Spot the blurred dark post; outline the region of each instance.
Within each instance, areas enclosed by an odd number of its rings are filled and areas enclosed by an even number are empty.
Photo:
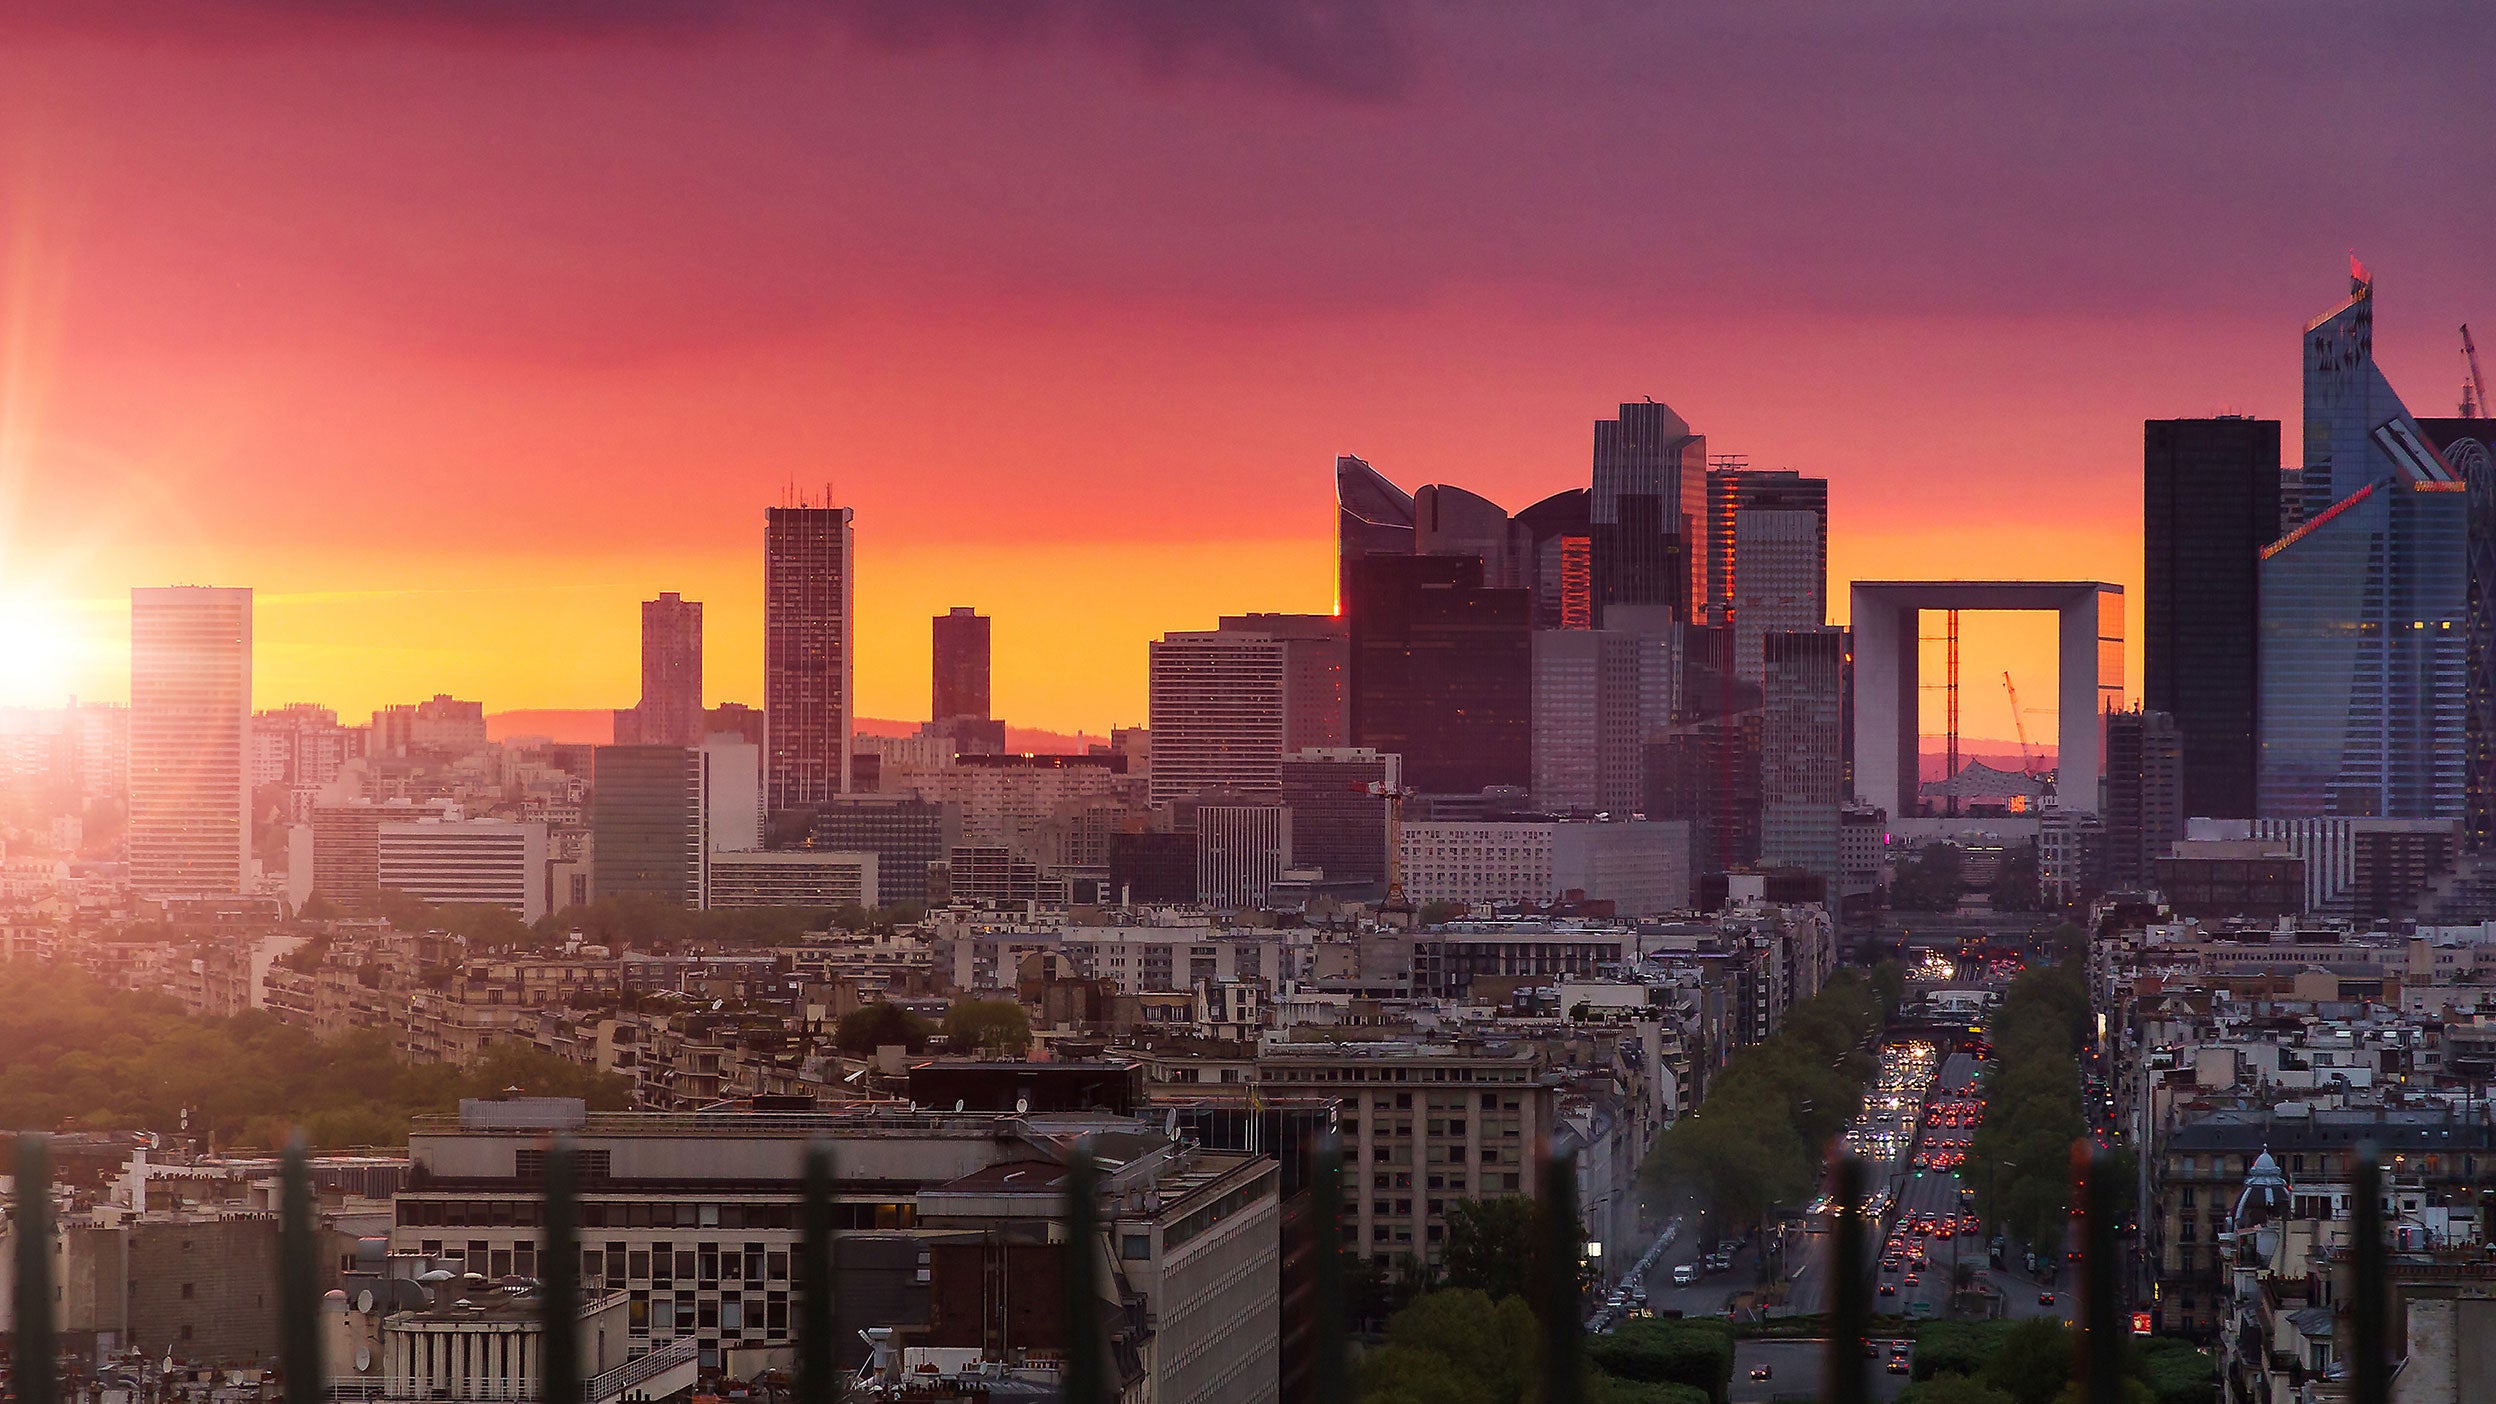
[[[1552,1155],[1543,1166],[1542,1212],[1545,1229],[1541,1287],[1544,1382],[1541,1404],[1578,1404],[1581,1392],[1580,1354],[1583,1311],[1580,1283],[1582,1242],[1573,1155]]]
[[[320,1355],[321,1308],[308,1154],[300,1134],[291,1140],[283,1158],[281,1182],[280,1296],[280,1342],[285,1404],[318,1404],[325,1394]]]
[[[1870,1394],[1863,1366],[1863,1347],[1869,1331],[1871,1309],[1869,1264],[1866,1257],[1865,1234],[1867,1215],[1864,1163],[1846,1154],[1835,1162],[1833,1192],[1833,1257],[1831,1338],[1826,1359],[1826,1398],[1833,1404],[1866,1404]]]
[[[20,1133],[17,1138],[15,1191],[16,1273],[12,1359],[16,1404],[55,1404],[57,1393],[53,1306],[53,1237],[47,1136],[37,1133]]]
[[[583,1395],[578,1337],[581,1256],[579,1242],[575,1152],[568,1138],[558,1137],[545,1158],[544,1241],[540,1267],[540,1293],[542,1314],[541,1397],[543,1404],[578,1404]]]
[[[800,1295],[798,1325],[799,1368],[797,1382],[799,1404],[832,1404],[839,1394],[835,1371],[834,1312],[834,1163],[830,1142],[816,1138],[807,1148],[803,1172],[802,1241],[796,1281]]]
[[[1315,1217],[1316,1315],[1315,1404],[1347,1404],[1350,1394],[1348,1347],[1348,1311],[1342,1254],[1342,1153],[1339,1139],[1330,1132],[1322,1137],[1315,1157],[1312,1213]]]
[[[2385,1256],[2380,1163],[2373,1146],[2361,1146],[2357,1152],[2354,1181],[2353,1239],[2349,1287],[2352,1328],[2351,1383],[2353,1404],[2386,1404],[2388,1397],[2388,1273]]]
[[[1102,1311],[1097,1258],[1099,1237],[1097,1169],[1088,1147],[1079,1147],[1069,1154],[1066,1166],[1064,1215],[1066,1226],[1063,1260],[1066,1341],[1062,1396],[1066,1404],[1109,1404],[1111,1393],[1107,1376],[1106,1325]]]
[[[2120,1404],[2124,1351],[2124,1330],[2120,1323],[2118,1296],[2120,1270],[2116,1231],[2116,1184],[2112,1158],[2103,1152],[2093,1152],[2086,1140],[2075,1145],[2073,1157],[2083,1221],[2081,1364],[2085,1404]]]

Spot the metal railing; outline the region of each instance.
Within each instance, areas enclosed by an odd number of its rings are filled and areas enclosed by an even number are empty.
[[[696,1358],[694,1340],[683,1337],[589,1380],[581,1377],[578,1345],[582,1296],[577,1154],[559,1138],[547,1153],[538,1317],[544,1372],[524,1389],[478,1380],[448,1398],[594,1401],[616,1395]],[[2127,1328],[2120,1309],[2124,1263],[2118,1224],[2122,1191],[2109,1154],[2073,1149],[2082,1249],[2082,1296],[2074,1371],[2083,1404],[2118,1404],[2124,1395]],[[286,1152],[281,1171],[280,1372],[286,1404],[399,1397],[394,1378],[332,1378],[320,1361],[321,1296],[307,1155],[300,1142]],[[1531,1276],[1540,1322],[1540,1404],[1585,1404],[1589,1388],[1575,1167],[1566,1155],[1546,1160],[1539,1180],[1541,1238]],[[52,1190],[47,1136],[28,1133],[17,1137],[15,1202],[14,1393],[15,1404],[58,1404],[60,1383],[33,1363],[56,1359]],[[1866,1345],[1872,1334],[1873,1233],[1864,1162],[1845,1156],[1830,1167],[1834,1278],[1819,1398],[1827,1404],[1864,1404],[1873,1397]],[[801,1240],[794,1264],[795,1404],[831,1404],[844,1392],[834,1343],[834,1166],[831,1145],[818,1138],[804,1155]],[[2343,1398],[2354,1404],[2387,1404],[2393,1352],[2380,1166],[2370,1147],[2356,1157]],[[1312,1149],[1313,1288],[1308,1329],[1314,1404],[1351,1404],[1355,1376],[1341,1228],[1346,1183],[1340,1149],[1330,1138]],[[1061,1392],[1066,1404],[1111,1404],[1123,1390],[1112,1367],[1134,1368],[1133,1352],[1112,1350],[1112,1328],[1124,1315],[1105,1295],[1101,1251],[1065,1255]],[[1069,1159],[1063,1213],[1068,1243],[1095,1243],[1101,1231],[1098,1167],[1080,1148]]]

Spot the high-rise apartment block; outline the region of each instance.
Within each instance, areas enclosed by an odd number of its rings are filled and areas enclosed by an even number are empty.
[[[2371,283],[2356,276],[2348,300],[2310,325],[2305,335],[2304,524],[2265,550],[2259,580],[2260,648],[2258,808],[2264,818],[2353,816],[2460,821],[2466,812],[2469,514],[2468,485],[2428,446],[2373,362]]]
[[[703,823],[704,805],[703,752],[694,748],[659,746],[605,746],[595,752],[591,816],[591,852],[594,898],[639,894],[687,908],[698,907],[703,899],[708,845]]]
[[[1354,562],[1346,611],[1351,641],[1350,708],[1353,744],[1402,755],[1406,785],[1429,793],[1460,794],[1531,783],[1532,640],[1528,592],[1484,587],[1482,562],[1476,558],[1373,556]],[[1157,793],[1165,760],[1157,724],[1154,767]]]
[[[1760,637],[1763,703],[1759,752],[1760,782],[1760,859],[1763,864],[1800,868],[1824,879],[1833,890],[1841,888],[1845,871],[1839,843],[1842,815],[1847,798],[1843,766],[1845,732],[1844,683],[1846,632],[1826,627],[1765,633]]]
[[[1150,727],[1154,752],[1149,793],[1154,803],[1167,803],[1214,789],[1270,795],[1279,789],[1288,707],[1287,641],[1268,634],[1217,630],[1170,634],[1148,645]]]
[[[1588,508],[1592,549],[1593,595],[1598,624],[1603,611],[1615,605],[1664,605],[1687,622],[1707,607],[1707,572],[1702,545],[1706,527],[1706,441],[1668,407],[1651,401],[1621,405],[1618,419],[1595,422],[1592,477]]]
[[[811,837],[813,849],[873,854],[878,900],[883,903],[925,903],[929,897],[929,870],[943,864],[948,850],[959,841],[958,821],[944,805],[911,795],[851,795],[815,811]]]
[[[641,605],[641,697],[636,707],[617,716],[618,743],[687,746],[698,745],[704,733],[702,604],[669,591]]]
[[[2276,420],[2227,418],[2147,421],[2144,427],[2144,707],[2173,717],[2184,752],[2183,807],[2194,817],[2251,818],[2256,812],[2261,636],[2259,592],[2263,552],[2276,538],[2280,507],[2280,425]]]
[[[239,894],[249,887],[252,857],[250,792],[253,602],[251,590],[185,586],[133,589],[131,603],[131,706],[129,726],[129,848],[131,885],[144,896]]]
[[[767,508],[765,554],[765,806],[773,813],[822,805],[848,790],[854,667],[854,538],[852,509],[827,507]]]
[[[956,606],[932,621],[932,656],[931,719],[940,722],[959,716],[986,721],[991,715],[991,620],[968,606]]]
[[[1224,631],[1269,635],[1283,642],[1286,696],[1284,745],[1287,751],[1318,747],[1338,747],[1346,744],[1349,728],[1347,689],[1349,641],[1344,620],[1340,616],[1263,613],[1221,617],[1218,627]]]

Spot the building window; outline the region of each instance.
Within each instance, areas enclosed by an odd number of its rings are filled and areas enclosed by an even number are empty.
[[[1133,1261],[1149,1260],[1151,1253],[1151,1242],[1149,1234],[1128,1234],[1121,1237],[1121,1257],[1126,1260]]]

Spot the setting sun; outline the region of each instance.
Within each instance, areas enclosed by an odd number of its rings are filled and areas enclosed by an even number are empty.
[[[76,636],[67,610],[56,602],[30,593],[0,594],[0,705],[58,705],[72,690]]]

